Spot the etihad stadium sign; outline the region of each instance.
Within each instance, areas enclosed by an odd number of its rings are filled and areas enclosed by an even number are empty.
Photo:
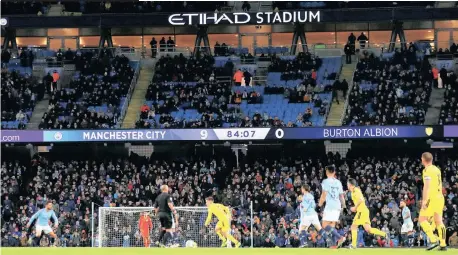
[[[168,17],[169,24],[178,26],[183,25],[207,25],[230,24],[274,24],[293,23],[320,22],[320,11],[285,11],[283,12],[264,12],[248,13],[244,12],[226,13],[191,13],[173,14]]]

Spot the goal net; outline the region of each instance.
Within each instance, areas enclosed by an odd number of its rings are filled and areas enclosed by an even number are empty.
[[[139,229],[139,222],[140,218],[145,212],[149,214],[152,220],[153,226],[152,230],[149,235],[151,247],[157,246],[156,243],[159,239],[160,225],[158,218],[153,216],[154,212],[154,208],[150,207],[100,207],[99,210],[97,241],[99,247],[144,247],[143,238]],[[217,247],[221,246],[221,242],[215,232],[215,217],[213,217],[211,225],[207,228],[203,227],[208,214],[206,207],[175,207],[178,215],[178,226],[175,227],[174,239],[167,245],[173,246],[185,247],[186,241],[191,240],[197,243],[198,247]]]

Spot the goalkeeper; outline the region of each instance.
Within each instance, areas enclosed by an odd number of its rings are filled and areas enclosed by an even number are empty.
[[[228,239],[235,244],[235,248],[240,248],[240,242],[235,239],[229,232],[230,228],[229,220],[230,216],[230,210],[225,206],[221,204],[215,203],[212,197],[208,197],[206,200],[206,204],[208,208],[208,215],[205,224],[206,228],[210,223],[213,215],[214,214],[218,220],[215,230],[217,234],[222,241],[222,247],[227,246],[227,239]]]

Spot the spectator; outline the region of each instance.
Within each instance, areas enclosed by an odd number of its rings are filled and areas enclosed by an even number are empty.
[[[365,49],[366,44],[368,40],[368,38],[364,33],[363,31],[357,39],[359,41],[360,45],[360,49]]]
[[[58,74],[57,70],[54,70],[52,76],[53,80],[51,84],[51,94],[54,91],[56,91],[58,87],[58,83],[60,78],[59,72]]]
[[[242,5],[242,10],[245,12],[249,12],[251,8],[251,6],[249,2],[248,1],[244,1]]]
[[[455,247],[458,246],[458,238],[457,231],[454,231],[452,235],[449,238],[448,243],[449,241],[449,246]]]
[[[348,38],[348,41],[350,45],[351,50],[351,54],[354,54],[355,53],[355,49],[356,37],[353,33],[351,33]]]
[[[243,73],[243,78],[245,83],[244,84],[245,86],[249,86],[253,85],[251,83],[252,79],[251,81],[252,74],[247,70],[246,69]]]
[[[165,37],[162,37],[159,43],[161,53],[162,52],[164,52],[167,46],[165,39]]]
[[[175,44],[174,39],[173,41],[171,37],[169,37],[169,39],[167,41],[167,47],[169,52],[171,52],[175,51]]]
[[[236,86],[241,86],[241,84],[243,76],[243,73],[239,68],[234,75],[233,79],[235,83]]]
[[[352,50],[350,42],[348,42],[344,47],[344,52],[346,56],[346,64],[351,64],[351,60]]]
[[[155,58],[157,53],[157,42],[155,38],[154,36],[150,42],[152,58]]]
[[[348,81],[347,83],[346,79],[343,79],[343,80],[340,84],[343,94],[344,99],[345,98],[347,97],[347,93],[349,88]]]

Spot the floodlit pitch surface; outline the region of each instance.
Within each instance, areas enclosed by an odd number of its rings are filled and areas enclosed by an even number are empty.
[[[458,254],[458,249],[450,249],[446,252],[442,252],[437,250],[428,252],[423,249],[416,248],[412,249],[403,249],[399,248],[395,249],[384,249],[370,248],[351,250],[342,248],[337,250],[312,248],[294,249],[277,248],[261,249],[239,248],[241,249],[216,248],[175,248],[171,249],[163,248],[101,248],[1,248],[1,255],[49,255],[53,254],[66,255],[150,255],[224,255],[302,255],[306,254],[315,255],[341,254],[362,255],[410,255],[433,254]]]

